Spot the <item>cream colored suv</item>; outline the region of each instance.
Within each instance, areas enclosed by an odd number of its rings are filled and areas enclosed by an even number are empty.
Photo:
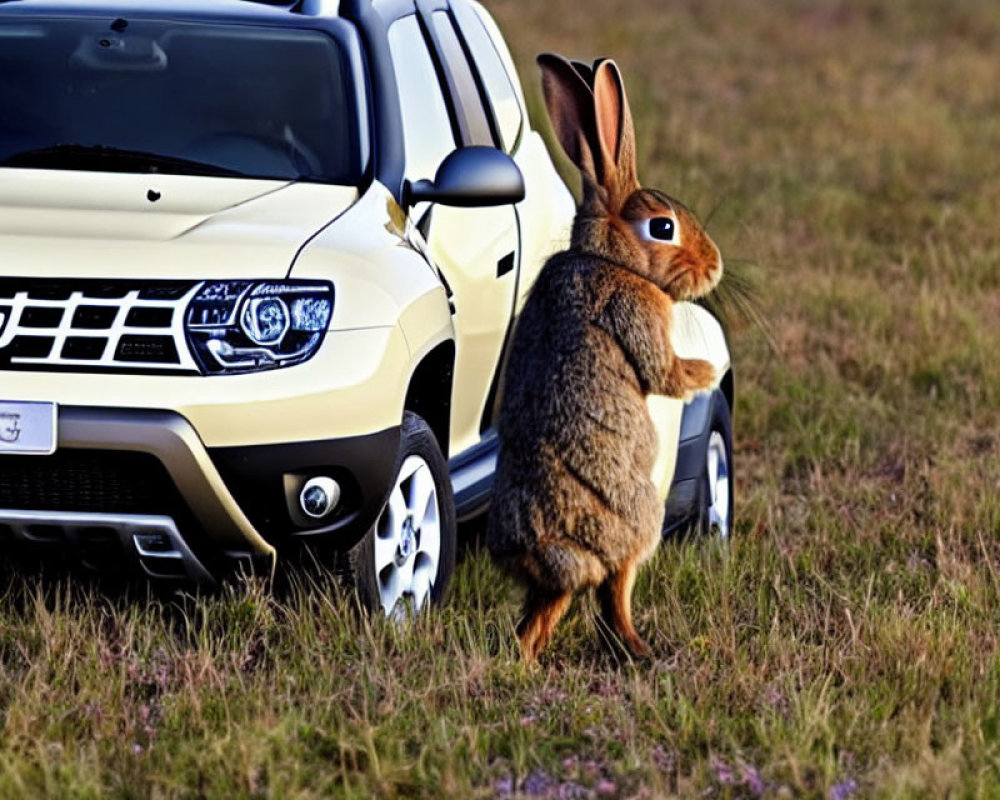
[[[565,245],[574,204],[529,121],[511,58],[491,18],[474,0],[299,0],[295,2],[123,0],[82,4],[59,0],[0,1],[0,500],[0,545],[115,573],[129,565],[153,579],[210,582],[234,567],[268,572],[278,554],[310,541],[333,545],[366,604],[389,613],[441,598],[454,564],[456,521],[486,509],[496,453],[493,413],[503,352],[517,313],[547,255]],[[679,317],[678,349],[711,358],[728,377],[728,353],[717,321],[693,305]],[[676,468],[686,414],[678,401],[662,400],[659,415],[665,436],[658,476],[665,491],[685,481]],[[695,484],[673,516],[685,522],[706,511],[705,451],[698,454]],[[731,378],[716,393],[731,406]]]

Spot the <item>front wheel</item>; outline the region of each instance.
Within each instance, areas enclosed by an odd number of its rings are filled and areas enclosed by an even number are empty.
[[[408,412],[404,416],[399,451],[387,502],[376,522],[354,548],[347,553],[345,578],[356,591],[363,606],[374,612],[381,610],[387,617],[397,618],[417,614],[430,603],[437,603],[443,598],[454,568],[456,544],[456,516],[448,468],[435,436],[425,421],[418,415]]]

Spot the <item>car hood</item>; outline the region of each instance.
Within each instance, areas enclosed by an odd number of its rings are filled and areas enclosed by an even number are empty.
[[[138,278],[280,278],[287,274],[298,251],[313,235],[357,201],[356,188],[282,181],[172,175],[140,175],[71,171],[0,169],[0,261],[6,276]]]

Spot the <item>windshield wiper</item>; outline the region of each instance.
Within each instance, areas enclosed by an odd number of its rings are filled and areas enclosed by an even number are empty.
[[[104,171],[135,173],[161,173],[229,177],[248,177],[244,172],[224,167],[172,156],[136,150],[131,150],[99,145],[61,144],[18,152],[0,161],[0,167],[66,169],[84,170],[97,167]]]

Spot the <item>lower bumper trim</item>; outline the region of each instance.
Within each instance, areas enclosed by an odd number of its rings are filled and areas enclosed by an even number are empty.
[[[187,580],[203,585],[214,584],[212,576],[187,545],[172,518],[160,515],[114,514],[0,509],[0,540],[9,539],[14,543],[40,550],[56,550],[73,557],[82,565],[96,572],[119,571],[122,565],[115,562],[123,556],[133,566],[153,580]]]

